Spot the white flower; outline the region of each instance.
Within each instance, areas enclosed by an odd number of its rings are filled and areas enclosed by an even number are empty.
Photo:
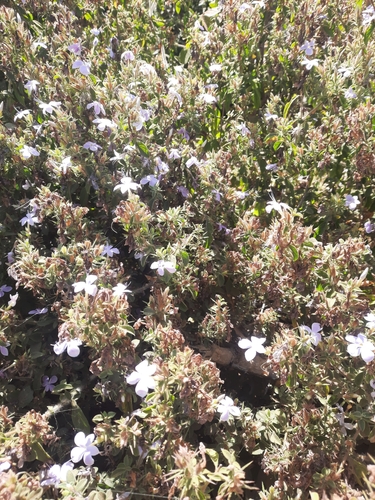
[[[235,195],[238,199],[243,200],[248,196],[249,196],[249,194],[246,190],[245,192],[241,191],[235,191]]]
[[[37,86],[41,84],[38,81],[34,80],[30,80],[23,86],[27,89],[30,94],[37,91]]]
[[[198,99],[203,100],[205,103],[210,104],[216,103],[217,101],[216,97],[210,94],[206,93],[202,94],[201,93],[198,97]]]
[[[149,186],[154,187],[158,182],[158,178],[154,176],[156,175],[151,174],[144,177],[140,180],[140,184],[143,185],[149,184]]]
[[[97,126],[98,130],[103,131],[104,131],[106,127],[112,130],[113,128],[117,128],[117,124],[115,123],[111,120],[104,118],[97,118],[93,120],[93,123],[97,124]]]
[[[343,411],[342,407],[338,406],[339,410],[340,413],[336,414],[335,413],[335,417],[338,421],[341,428],[340,430],[343,435],[347,435],[347,429],[350,430],[351,430],[355,427],[351,424],[347,423],[345,423],[344,418],[345,420],[345,415]]]
[[[71,450],[71,460],[76,463],[83,459],[85,465],[89,466],[93,465],[94,461],[92,457],[98,455],[99,451],[97,447],[92,444],[95,438],[95,434],[90,434],[87,436],[82,432],[78,432],[74,438],[74,442],[77,446]]]
[[[343,78],[347,78],[350,77],[353,71],[353,68],[349,67],[342,66],[337,70],[341,75]]]
[[[242,3],[244,4],[241,4],[238,10],[238,13],[241,14],[246,11],[246,10],[251,8],[251,5],[247,3]]]
[[[147,63],[143,63],[140,67],[139,69],[142,74],[146,76],[155,76],[156,74],[156,72],[153,66]]]
[[[95,143],[90,141],[87,141],[83,146],[83,148],[88,149],[94,152],[100,151],[98,150],[103,148],[102,147]]]
[[[32,48],[35,49],[39,47],[41,47],[47,49],[47,45],[43,42],[39,41],[35,41],[34,43],[33,41]]]
[[[199,166],[200,164],[199,160],[194,156],[192,156],[186,163],[186,167],[189,168],[193,165]]]
[[[276,201],[273,194],[271,193],[270,198],[271,196],[271,201],[267,203],[266,210],[267,213],[269,213],[273,210],[275,210],[279,212],[281,214],[283,214],[283,210],[291,210],[291,206],[290,208],[286,203],[280,203]]]
[[[101,28],[94,28],[89,31],[95,36],[99,36],[99,35],[101,32]]]
[[[24,184],[23,183],[22,187],[24,190],[28,190],[31,186],[30,182],[27,179]]]
[[[307,70],[311,70],[314,67],[318,67],[319,65],[319,59],[311,59],[311,60],[304,58],[301,62],[302,65],[305,65]]]
[[[278,115],[269,113],[270,112],[266,112],[264,116],[265,116],[266,121],[274,120],[278,119]]]
[[[113,151],[115,155],[115,156],[111,158],[110,157],[110,161],[115,162],[120,161],[124,159],[125,155],[124,153],[119,153],[115,150]]]
[[[357,205],[361,203],[360,202],[358,198],[358,196],[346,195],[345,198],[345,205],[347,208],[348,206],[350,210],[355,210]]]
[[[7,285],[2,285],[0,288],[0,297],[3,297],[5,293],[10,292],[12,289],[12,287]]]
[[[238,342],[238,346],[242,349],[246,349],[245,357],[247,361],[252,361],[255,357],[257,353],[264,353],[266,348],[262,345],[266,340],[266,338],[260,338],[252,336],[250,341],[248,338],[242,339]]]
[[[348,89],[347,89],[344,95],[346,99],[353,99],[357,97],[357,95],[351,87]]]
[[[152,376],[156,372],[157,366],[153,364],[149,365],[147,360],[144,360],[136,366],[134,371],[126,378],[127,383],[131,385],[136,385],[135,392],[140,397],[145,397],[147,394],[149,389],[153,390],[155,387],[155,382]]]
[[[266,165],[265,169],[268,171],[277,171],[278,169],[278,164],[276,163],[273,163]]]
[[[16,113],[16,115],[14,117],[14,121],[18,121],[17,120],[29,115],[30,114],[30,110],[28,109],[24,110],[22,110]]]
[[[176,271],[175,265],[171,262],[162,260],[158,260],[158,261],[152,263],[150,267],[152,268],[150,269],[157,269],[158,274],[162,276],[164,275],[164,271],[166,270],[170,273],[175,273]]]
[[[371,380],[369,381],[371,382],[369,382],[372,389],[375,389],[375,380],[373,379]],[[371,397],[374,398],[375,398],[375,391],[371,392]]]
[[[140,187],[139,184],[135,183],[130,177],[125,176],[121,179],[121,183],[117,185],[114,187],[114,191],[119,190],[120,190],[122,194],[130,193],[131,190],[136,190]]]
[[[366,27],[367,26],[374,20],[375,20],[375,10],[373,6],[371,5],[370,4],[362,13],[363,18],[362,23],[362,25]]]
[[[181,105],[183,101],[181,96],[174,88],[170,88],[168,94],[172,96],[174,98],[176,98],[180,106]]]
[[[219,72],[222,70],[222,65],[220,64],[211,64],[209,67],[210,72],[214,73]]]
[[[8,461],[7,461],[0,463],[0,473],[3,472],[4,472],[10,469],[11,465],[12,464]]]
[[[119,254],[120,252],[119,250],[111,245],[107,244],[105,244],[103,252],[100,254],[104,256],[106,255],[109,257],[113,257],[115,253],[116,254]]]
[[[8,302],[8,306],[10,307],[14,307],[17,301],[18,297],[18,293],[17,293],[13,295],[10,295],[10,300]]]
[[[314,40],[309,40],[311,41],[306,41],[300,46],[300,50],[305,52],[306,55],[311,56],[313,53],[315,42]]]
[[[92,103],[87,104],[86,109],[91,110],[89,109],[94,108],[94,111],[95,115],[99,115],[101,113],[105,116],[106,114],[103,106],[100,102],[96,101],[90,102]]]
[[[368,363],[372,361],[375,357],[374,353],[375,347],[373,343],[367,339],[365,335],[360,333],[357,337],[352,335],[348,335],[344,338],[350,343],[347,348],[347,351],[351,356],[356,357],[360,355],[365,362]]]
[[[72,68],[75,69],[79,69],[80,73],[86,76],[90,74],[90,68],[91,64],[89,62],[85,62],[79,59],[78,59],[73,63]]]
[[[74,340],[59,342],[53,345],[53,349],[56,355],[60,355],[61,354],[66,350],[67,350],[67,354],[71,357],[77,357],[80,353],[80,351],[79,346],[82,345],[82,341],[78,339],[72,339]]]
[[[34,226],[36,222],[37,224],[39,221],[38,217],[32,212],[29,213],[27,213],[26,216],[21,219],[20,222],[22,226],[29,224],[30,226]]]
[[[132,51],[128,50],[126,51],[124,51],[121,55],[121,60],[129,61],[133,61],[135,58],[135,57]]]
[[[68,46],[68,50],[72,52],[77,55],[80,55],[81,51],[81,44],[76,42]]]
[[[61,102],[54,101],[50,101],[49,103],[40,102],[39,104],[39,108],[41,108],[44,115],[47,113],[52,114],[61,104]]]
[[[37,150],[37,149],[30,146],[24,145],[22,149],[21,148],[20,153],[23,159],[28,159],[32,156],[39,156],[40,154]]]
[[[56,464],[46,471],[44,473],[43,477],[41,481],[41,486],[49,486],[53,485],[56,486],[62,481],[66,481],[68,471],[73,470],[74,466],[72,462],[68,461],[62,465]]]
[[[127,284],[118,283],[112,290],[113,294],[116,297],[122,297],[124,294],[129,293],[133,293],[128,288],[129,285]]]
[[[366,315],[365,314],[364,319],[367,321],[366,326],[367,328],[371,328],[375,329],[375,315],[374,313],[370,313]]]
[[[304,330],[310,334],[310,339],[308,339],[306,343],[310,343],[310,341],[313,345],[317,346],[321,340],[321,336],[320,332],[322,329],[319,323],[313,323],[311,327],[311,328],[305,325],[301,325],[301,327],[300,328]]]
[[[72,166],[71,159],[71,157],[66,157],[66,158],[62,160],[60,167],[61,170],[66,176],[68,168]]]
[[[233,401],[230,397],[226,396],[221,396],[219,399],[220,404],[218,405],[217,410],[220,414],[221,412],[220,421],[221,421],[227,422],[230,417],[231,414],[235,417],[239,417],[241,414],[240,408],[239,408],[235,406]]]
[[[97,286],[93,284],[97,279],[98,277],[95,275],[88,275],[85,281],[78,282],[73,284],[74,292],[75,293],[77,293],[84,290],[88,295],[95,296],[98,290]]]

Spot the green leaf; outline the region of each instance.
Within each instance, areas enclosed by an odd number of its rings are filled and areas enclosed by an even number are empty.
[[[292,245],[289,246],[291,247],[289,247],[292,252],[293,256],[293,261],[297,261],[299,258],[299,253],[297,249]]]
[[[205,452],[211,459],[215,466],[216,467],[218,466],[219,460],[219,455],[217,451],[212,449],[206,448]]]
[[[292,99],[288,102],[286,104],[283,111],[283,117],[286,118],[287,118],[289,111],[290,108],[293,103],[299,96],[297,95],[293,95]]]
[[[71,415],[74,428],[79,431],[83,431],[86,435],[90,434],[91,430],[90,426],[83,412],[76,402],[72,399],[72,413]]]
[[[47,453],[39,442],[34,442],[30,446],[36,459],[44,463],[48,461],[51,461],[52,459],[48,453]]]
[[[144,143],[140,142],[137,142],[136,145],[138,148],[142,156],[149,157],[149,151],[147,147]]]

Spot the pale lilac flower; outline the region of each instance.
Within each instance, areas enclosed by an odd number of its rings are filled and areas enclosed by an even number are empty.
[[[194,156],[192,156],[186,163],[186,167],[189,168],[193,165],[199,166],[200,164],[199,160]]]
[[[360,202],[358,198],[358,196],[346,195],[345,198],[345,205],[347,208],[348,206],[350,210],[355,210],[358,204],[360,204]]]
[[[23,183],[22,187],[24,190],[28,190],[31,186],[30,182],[27,179],[24,184]]]
[[[371,223],[371,221],[367,221],[364,225],[365,230],[367,234],[368,234],[374,231],[375,229],[375,224]]]
[[[170,160],[174,160],[182,158],[181,157],[181,156],[178,149],[173,148],[169,151],[171,152],[167,155]]]
[[[8,306],[10,307],[14,307],[17,301],[18,297],[18,293],[17,293],[13,295],[10,295],[10,300],[8,302]]]
[[[242,123],[236,126],[237,130],[239,130],[243,136],[250,135],[250,131],[246,126],[244,123]]]
[[[101,32],[102,31],[101,28],[94,28],[89,31],[95,36],[99,36],[99,35]]]
[[[12,289],[12,287],[7,285],[2,285],[0,288],[0,297],[3,297],[5,293],[10,292]]]
[[[77,55],[80,55],[81,53],[81,47],[80,43],[76,42],[68,46],[68,50],[71,52],[72,52]]]
[[[168,94],[169,95],[170,95],[174,98],[176,98],[180,106],[181,106],[183,101],[181,96],[174,88],[170,88]]]
[[[105,244],[103,252],[100,254],[104,256],[106,255],[109,257],[113,257],[115,253],[116,254],[119,254],[120,252],[119,250],[111,245],[107,244]]]
[[[265,169],[268,171],[277,171],[278,169],[278,164],[276,163],[273,163],[266,165]]]
[[[306,343],[311,343],[316,346],[318,345],[321,340],[321,334],[320,332],[322,329],[319,323],[313,323],[311,327],[311,328],[305,325],[301,325],[300,329],[302,329],[310,334],[310,338],[308,339]]]
[[[112,290],[113,294],[116,297],[121,297],[126,294],[129,293],[133,293],[128,288],[129,285],[127,284],[118,283]]]
[[[115,162],[123,160],[125,158],[125,154],[123,153],[119,153],[115,150],[113,150],[113,151],[115,155],[114,157],[110,158],[110,161]]]
[[[72,68],[75,69],[79,69],[80,73],[86,76],[90,74],[90,69],[91,63],[82,61],[83,60],[78,59],[73,63]]]
[[[176,272],[176,268],[174,264],[169,261],[159,260],[157,261],[152,263],[150,267],[152,268],[150,269],[157,269],[157,273],[161,276],[163,276],[166,269],[169,273],[174,273]]]
[[[124,51],[121,55],[121,59],[125,61],[132,61],[136,58],[135,57],[132,51],[128,50],[126,51]]]
[[[11,251],[7,253],[7,259],[9,264],[10,264],[14,262],[15,262],[14,255],[14,253],[15,252]]]
[[[241,14],[245,12],[246,10],[251,8],[251,5],[248,3],[245,3],[241,4],[238,10],[238,13]]]
[[[19,119],[24,118],[24,117],[29,115],[31,111],[28,109],[24,110],[22,110],[16,113],[16,115],[14,117],[14,122],[18,120]]]
[[[79,356],[80,352],[79,346],[83,345],[82,344],[82,341],[78,339],[74,339],[67,341],[59,342],[53,345],[53,349],[56,355],[60,355],[61,354],[66,350],[67,350],[67,354],[71,357],[75,357]]]
[[[260,338],[251,336],[251,340],[246,338],[242,339],[238,342],[238,346],[242,349],[246,349],[245,356],[246,360],[250,362],[255,358],[257,353],[264,353],[265,351],[263,344],[266,340],[266,338]]]
[[[99,455],[99,449],[92,444],[95,439],[95,435],[90,433],[87,437],[83,432],[78,432],[74,439],[74,443],[77,445],[71,451],[71,460],[76,463],[83,459],[86,466],[92,466],[94,462],[93,456]]]
[[[21,157],[24,159],[28,159],[32,156],[39,156],[40,154],[37,150],[37,149],[30,146],[24,145],[22,149],[20,151]]]
[[[86,279],[85,281],[81,281],[73,284],[74,292],[74,293],[78,293],[84,290],[88,295],[95,296],[98,290],[98,287],[94,284],[98,277],[95,275],[87,275]]]
[[[374,353],[375,347],[373,343],[367,339],[365,335],[360,333],[357,337],[352,335],[348,335],[344,338],[350,343],[347,348],[347,351],[351,356],[356,357],[360,355],[363,360],[367,363],[371,362],[375,357]]]
[[[266,121],[274,120],[278,119],[278,115],[270,113],[271,112],[266,112],[264,116],[265,116]]]
[[[320,62],[319,59],[311,59],[311,60],[304,58],[301,62],[302,65],[306,66],[307,71],[308,70],[310,70],[314,67],[318,67]]]
[[[156,72],[153,66],[147,63],[143,63],[140,67],[139,69],[142,74],[146,76],[152,76],[156,75]]]
[[[27,89],[30,94],[37,91],[37,86],[41,84],[38,81],[34,80],[30,80],[23,86]]]
[[[166,174],[168,171],[169,173],[169,166],[164,162],[159,158],[161,157],[156,157],[155,160],[156,165],[157,169],[160,174]]]
[[[68,168],[72,166],[71,159],[71,157],[69,156],[62,160],[60,167],[60,168],[64,175],[66,175],[68,170]]]
[[[219,191],[215,189],[211,191],[215,196],[215,200],[218,202],[222,201],[221,200],[222,193],[219,192]]]
[[[184,198],[187,198],[189,194],[189,190],[184,186],[179,186],[178,185],[177,190]]]
[[[177,133],[183,135],[186,140],[188,141],[190,140],[190,136],[186,129],[184,128],[182,128],[178,130]]]
[[[199,99],[203,101],[208,104],[212,104],[217,102],[217,98],[216,97],[212,95],[207,93],[203,93],[198,96],[198,100]]]
[[[8,356],[9,354],[9,350],[8,352],[7,346],[11,345],[10,344],[8,341],[4,346],[2,345],[0,345],[0,353],[4,356]]]
[[[271,201],[268,202],[266,208],[266,212],[269,213],[273,210],[277,211],[281,214],[283,214],[283,210],[291,210],[291,207],[285,203],[280,202],[280,203],[276,201],[273,194],[271,192],[270,198],[271,196]]]
[[[97,118],[93,120],[93,123],[97,124],[97,126],[98,130],[103,131],[107,128],[108,128],[111,130],[115,128],[117,128],[117,124],[115,123],[111,120],[104,118]]]
[[[375,380],[373,379],[371,380],[369,381],[371,382],[369,382],[372,389],[375,389]],[[371,392],[371,397],[374,398],[375,398],[375,391]]]
[[[219,87],[218,84],[208,84],[203,87],[210,90],[214,90],[218,88]]]
[[[224,225],[220,223],[217,223],[218,231],[221,232],[219,231],[224,231],[226,235],[230,234],[231,232],[231,230]]]
[[[350,77],[353,71],[353,68],[351,67],[342,66],[337,70],[341,75],[343,78],[347,78]]]
[[[96,36],[93,40],[93,48],[95,48],[99,42],[98,38]]]
[[[52,384],[54,384],[58,381],[57,376],[53,375],[50,379],[48,376],[43,376],[42,379],[42,385],[44,388],[45,392],[52,391],[55,387],[56,386]]]
[[[233,401],[230,397],[226,396],[220,396],[218,402],[219,400],[219,406],[218,404],[217,410],[220,414],[221,412],[220,421],[221,421],[225,422],[229,420],[230,416],[231,415],[235,417],[239,417],[241,414],[240,408],[239,408],[235,406]]]
[[[222,70],[222,65],[220,64],[211,64],[209,67],[210,72],[214,73],[219,72]]]
[[[353,99],[357,97],[357,95],[351,87],[348,89],[347,89],[344,95],[346,99]]]
[[[147,360],[144,360],[135,367],[135,371],[133,371],[130,375],[126,377],[126,382],[130,385],[136,385],[135,391],[138,396],[144,398],[147,394],[149,389],[153,390],[156,384],[152,376],[156,372],[157,366],[153,364],[149,365]]]
[[[138,260],[142,259],[144,255],[143,252],[137,252],[134,254],[134,258]]]
[[[90,150],[93,152],[98,152],[100,148],[101,149],[103,148],[97,144],[97,143],[89,141],[87,141],[83,146],[83,148]]]
[[[90,102],[92,103],[87,104],[86,109],[90,110],[88,109],[94,108],[94,111],[95,115],[99,115],[101,112],[104,116],[106,115],[105,110],[103,106],[100,102],[96,101]]]
[[[47,313],[48,312],[48,308],[46,307],[42,308],[38,308],[34,310],[29,311],[28,314],[30,315],[34,315],[38,314],[38,315]]]
[[[8,461],[7,461],[0,463],[0,473],[3,472],[4,472],[10,469],[11,465],[12,464]]]
[[[339,413],[334,415],[336,416],[335,417],[338,421],[341,428],[340,430],[343,435],[347,435],[347,430],[351,430],[355,428],[354,427],[352,424],[346,423],[345,422],[345,415],[341,406],[337,405],[339,410]]]
[[[21,225],[24,226],[27,224],[31,225],[29,226],[34,226],[36,222],[37,224],[39,221],[38,217],[32,212],[28,212],[20,221]]]
[[[314,40],[309,40],[311,41],[306,41],[300,46],[300,50],[306,52],[304,53],[308,56],[311,56],[313,53],[315,42]]]
[[[44,115],[47,113],[52,114],[61,104],[61,102],[51,101],[48,103],[40,102],[39,104],[39,108],[41,108]]]
[[[138,189],[140,185],[134,182],[130,177],[125,176],[121,179],[121,183],[117,185],[114,187],[114,191],[119,190],[120,190],[122,194],[130,193],[130,191],[134,190],[134,191]]]
[[[375,10],[373,6],[371,5],[370,4],[362,13],[363,19],[362,21],[362,25],[366,27],[374,20],[375,20]]]
[[[149,184],[149,186],[153,187],[159,182],[158,178],[153,175],[154,174],[150,174],[144,177],[140,180],[140,184],[143,185]]]
[[[62,465],[56,464],[51,467],[45,472],[41,478],[41,486],[57,486],[61,481],[65,482],[67,478],[67,474],[69,470],[73,470],[74,466],[73,462],[68,461]]]
[[[365,319],[367,323],[366,322],[366,327],[372,329],[370,328],[375,329],[375,315],[374,313],[370,313],[366,315],[365,314],[364,319]]]
[[[248,196],[249,196],[249,194],[246,190],[245,192],[241,191],[235,191],[235,195],[238,199],[243,200]]]

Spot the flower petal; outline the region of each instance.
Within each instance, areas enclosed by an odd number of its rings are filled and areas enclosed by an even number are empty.
[[[141,375],[138,372],[134,371],[131,374],[126,377],[126,381],[129,385],[133,385],[137,384],[140,380],[141,379]]]
[[[86,446],[86,437],[83,431],[77,433],[74,439],[74,442],[77,446],[84,447]]]
[[[136,386],[135,391],[138,396],[143,398],[144,397],[146,396],[148,392],[148,388],[147,383],[144,379],[140,379],[137,385]]]
[[[83,460],[85,464],[85,465],[89,466],[93,465],[94,461],[90,453],[91,452],[85,451],[83,455]]]
[[[360,352],[360,346],[356,344],[351,344],[347,347],[347,351],[351,356],[355,357],[359,356]]]
[[[71,458],[72,462],[76,463],[80,461],[82,458],[85,451],[85,449],[80,447],[76,447],[71,450]]]
[[[253,347],[252,347],[245,352],[245,357],[247,361],[252,361],[256,356],[257,352],[255,348]]]
[[[252,347],[252,342],[248,339],[241,339],[240,341],[239,339],[238,346],[242,349],[247,349]]]

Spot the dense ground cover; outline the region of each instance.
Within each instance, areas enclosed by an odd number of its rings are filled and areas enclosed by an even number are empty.
[[[375,382],[374,136],[375,11],[370,2],[347,0],[273,0],[247,1],[163,0],[63,1],[27,0],[4,2],[0,9],[0,263],[0,492],[4,500],[62,498],[100,500],[137,498],[375,499],[374,418]]]

